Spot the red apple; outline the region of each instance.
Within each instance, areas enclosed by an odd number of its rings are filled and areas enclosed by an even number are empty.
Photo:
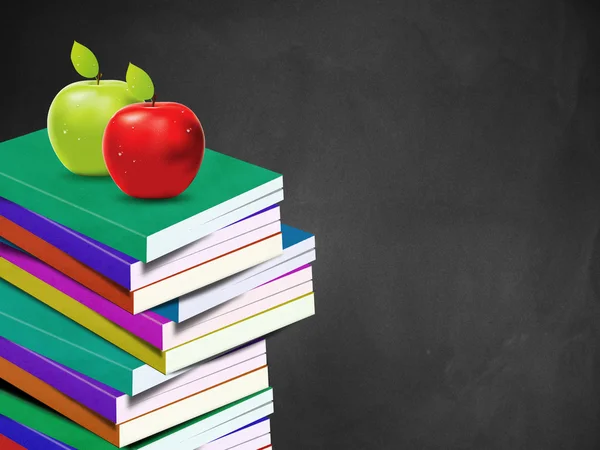
[[[120,189],[130,196],[140,198],[172,198],[184,192],[196,177],[203,159],[205,147],[205,136],[200,121],[191,110],[182,104],[171,102],[146,102],[129,105],[116,112],[109,121],[103,136],[102,148],[104,158],[109,174]]]

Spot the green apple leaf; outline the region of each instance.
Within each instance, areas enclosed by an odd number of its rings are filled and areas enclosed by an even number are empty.
[[[130,62],[126,74],[126,80],[129,89],[133,96],[140,101],[144,101],[152,99],[154,95],[154,85],[149,75],[145,71]]]
[[[71,53],[71,60],[76,71],[82,76],[86,78],[96,78],[99,73],[99,65],[94,53],[86,47],[76,41],[74,41]]]

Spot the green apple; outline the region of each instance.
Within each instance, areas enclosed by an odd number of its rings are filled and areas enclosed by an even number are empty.
[[[112,116],[123,107],[139,101],[131,93],[126,82],[117,80],[101,80],[101,75],[96,58],[89,49],[75,42],[71,54],[71,59],[76,70],[83,77],[96,79],[76,82],[68,85],[59,92],[51,103],[47,118],[47,128],[50,141],[58,158],[67,169],[75,174],[89,176],[109,176],[102,152],[102,140],[105,128]]]

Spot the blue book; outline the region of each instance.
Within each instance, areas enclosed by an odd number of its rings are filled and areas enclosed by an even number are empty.
[[[29,450],[76,450],[75,448],[50,437],[38,431],[24,425],[0,414],[0,433],[16,443]]]

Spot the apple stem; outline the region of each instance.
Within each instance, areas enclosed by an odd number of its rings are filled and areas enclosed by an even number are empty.
[[[97,76],[96,77],[97,85],[99,85],[101,77],[102,77],[102,73],[98,72]]]
[[[156,94],[154,94],[151,100],[152,100],[152,107],[156,106],[155,105],[156,99],[157,98]]]

